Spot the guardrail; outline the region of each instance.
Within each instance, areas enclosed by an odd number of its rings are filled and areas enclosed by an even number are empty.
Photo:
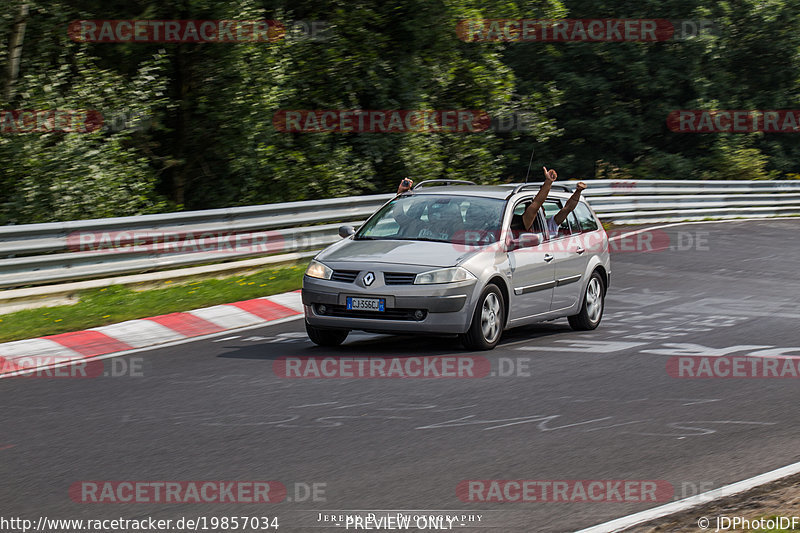
[[[239,259],[317,250],[340,239],[336,230],[342,222],[357,224],[394,195],[376,195],[142,216],[0,227],[0,288],[40,285],[207,264],[229,264]],[[585,196],[603,221],[619,223],[639,223],[712,218],[759,217],[800,214],[800,181],[589,180]]]

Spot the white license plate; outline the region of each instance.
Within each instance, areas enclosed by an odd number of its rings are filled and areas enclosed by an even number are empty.
[[[349,310],[360,310],[380,312],[385,311],[385,299],[367,298],[347,297],[346,302],[346,308]]]

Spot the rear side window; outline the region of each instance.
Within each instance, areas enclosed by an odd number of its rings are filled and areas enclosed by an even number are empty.
[[[565,234],[574,234],[582,232],[577,218],[574,211],[569,214],[567,218],[561,226],[560,232],[562,228]],[[569,231],[566,227],[568,223],[569,227]]]
[[[584,202],[579,202],[573,213],[576,215],[580,229],[582,232],[594,231],[598,229],[598,224],[588,206]]]

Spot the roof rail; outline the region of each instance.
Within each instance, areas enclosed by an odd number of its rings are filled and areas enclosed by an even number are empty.
[[[436,183],[439,184],[450,184],[452,183],[468,185],[478,185],[471,181],[463,180],[441,179],[434,179],[432,180],[425,180],[415,185],[412,190],[415,190],[423,186],[423,185]]]
[[[526,183],[524,184],[520,184],[515,186],[509,197],[516,194],[525,189],[530,188],[536,188],[537,190],[541,187],[542,183]],[[572,192],[574,191],[567,186],[568,185],[558,184],[551,185],[551,189],[560,189],[566,192]]]

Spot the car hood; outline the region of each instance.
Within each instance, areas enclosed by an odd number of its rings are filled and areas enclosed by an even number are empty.
[[[470,254],[464,247],[456,244],[436,242],[395,240],[360,240],[344,239],[321,252],[316,258],[321,261],[337,262],[342,261],[387,263],[441,267],[455,266]]]

